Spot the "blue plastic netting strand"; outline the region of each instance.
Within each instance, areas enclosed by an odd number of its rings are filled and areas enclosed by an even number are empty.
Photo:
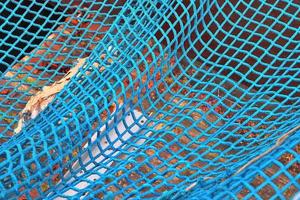
[[[0,199],[177,199],[300,199],[300,2],[296,0],[144,0],[77,0],[0,1],[0,59]]]

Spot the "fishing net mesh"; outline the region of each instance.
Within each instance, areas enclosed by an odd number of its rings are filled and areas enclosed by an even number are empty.
[[[290,199],[295,197],[300,188],[300,134],[299,130],[300,118],[300,59],[300,7],[298,1],[218,0],[172,0],[124,0],[62,1],[30,1],[26,5],[19,1],[12,1],[14,6],[1,2],[1,31],[8,34],[0,43],[8,48],[1,51],[2,58],[9,57],[15,62],[9,63],[2,59],[2,63],[0,99],[0,197],[11,199],[52,199],[59,198],[142,199],[147,198],[176,199]],[[9,19],[17,17],[28,25],[20,31],[28,37],[27,41],[12,35],[18,24],[11,24]],[[34,20],[25,18],[28,13],[41,18],[43,23],[52,22],[52,27],[43,26],[44,36],[40,36]],[[10,49],[18,50],[24,56],[19,59],[8,54]],[[30,43],[35,38],[41,38],[39,45]],[[22,41],[26,46],[21,49],[15,45]],[[40,5],[41,10],[33,9],[32,4]],[[29,52],[23,50],[31,45],[34,49]],[[29,33],[30,27],[36,27],[37,31]],[[42,17],[41,8],[49,13]],[[8,36],[14,41],[7,45]]]

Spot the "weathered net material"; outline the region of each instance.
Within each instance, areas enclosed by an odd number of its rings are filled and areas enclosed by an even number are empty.
[[[49,11],[48,15],[41,18],[46,22],[53,21],[54,26],[42,28],[47,32],[39,44],[33,44],[27,39],[26,47],[33,46],[33,51],[27,52],[23,49],[17,49],[25,56],[21,59],[10,55],[7,49],[0,49],[1,53],[15,62],[1,61],[6,70],[1,73],[0,108],[0,197],[8,199],[82,198],[127,199],[153,198],[170,199],[286,199],[293,198],[300,189],[300,96],[300,4],[296,1],[221,0],[177,1],[168,0],[118,1],[105,0],[93,1],[30,1]],[[15,24],[10,24],[10,17],[18,16],[29,24],[22,32],[35,39],[39,33],[28,33],[29,27],[34,26],[33,20],[26,20],[24,16],[29,12],[41,17],[41,12],[19,1],[13,1],[15,6],[1,3],[1,30],[17,42],[6,45],[7,38],[2,38],[1,44],[13,49],[21,37],[13,37]],[[24,110],[33,97],[39,98],[42,90],[45,94],[29,110]],[[63,79],[65,84],[61,90],[49,91],[59,85]],[[69,78],[72,69],[75,75]],[[43,86],[51,86],[45,90]]]

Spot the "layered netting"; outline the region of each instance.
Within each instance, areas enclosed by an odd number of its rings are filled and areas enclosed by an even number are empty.
[[[0,53],[14,62],[2,59],[0,77],[0,199],[226,199],[299,199],[300,187],[300,5],[298,1],[220,0],[148,0],[93,0],[54,1],[9,1],[0,3],[1,32],[7,35],[1,41]],[[19,23],[11,24],[10,19],[15,16],[27,23],[21,34],[29,35],[25,41],[22,36],[15,37],[13,32]],[[40,24],[51,22],[51,26],[37,25],[34,19],[28,20],[27,15],[41,19]],[[33,26],[41,27],[46,34],[41,36],[39,31],[28,31]],[[21,57],[11,55],[7,47],[21,52]],[[16,46],[20,40],[24,45],[24,50]],[[7,44],[7,37],[11,37],[16,41]],[[32,42],[37,37],[41,42]],[[39,9],[34,9],[33,4],[38,5]],[[31,46],[31,52],[24,51]]]

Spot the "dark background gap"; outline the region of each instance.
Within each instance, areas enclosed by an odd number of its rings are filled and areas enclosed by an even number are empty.
[[[17,61],[22,59],[25,56],[24,53],[29,53],[41,43],[44,39],[47,34],[57,28],[57,23],[66,20],[66,11],[52,3],[44,1],[32,1],[26,0],[21,2],[19,6],[16,1],[10,1],[6,3],[0,14],[0,73],[5,72],[8,67],[14,65]]]

